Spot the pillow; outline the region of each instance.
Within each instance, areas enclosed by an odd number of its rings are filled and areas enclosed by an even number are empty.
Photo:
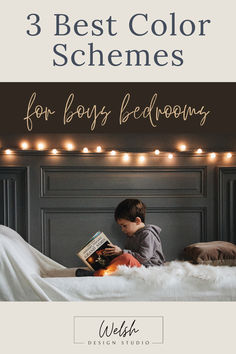
[[[211,242],[204,242],[192,244],[184,248],[184,254],[188,260],[194,263],[200,264],[221,265],[236,266],[236,245],[229,242],[221,241],[213,241]]]

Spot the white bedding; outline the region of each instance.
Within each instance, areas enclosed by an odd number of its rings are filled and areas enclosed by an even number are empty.
[[[0,301],[7,301],[236,301],[236,267],[218,267],[199,265],[192,265],[187,262],[174,261],[162,267],[138,268],[119,267],[118,271],[113,276],[75,278],[67,275],[74,274],[74,269],[68,269],[45,256],[23,240],[19,234],[7,227],[0,225]],[[44,277],[57,272],[61,277]]]

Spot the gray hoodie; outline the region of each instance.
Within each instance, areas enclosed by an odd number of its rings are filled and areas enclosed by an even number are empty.
[[[146,225],[143,228],[138,230],[131,236],[127,236],[125,246],[124,253],[128,253],[132,255],[142,264],[146,267],[157,265],[162,265],[165,261],[162,249],[161,241],[159,235],[161,230],[158,226],[152,225]]]

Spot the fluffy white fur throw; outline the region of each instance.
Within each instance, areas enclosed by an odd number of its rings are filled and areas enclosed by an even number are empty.
[[[125,266],[120,266],[114,275],[126,277],[126,279],[136,279],[137,282],[141,282],[145,288],[147,286],[150,287],[172,287],[182,281],[183,283],[196,281],[209,286],[229,287],[233,286],[236,287],[236,267],[203,265],[194,265],[188,262],[172,261],[161,267],[152,267],[146,268],[143,266],[139,268],[129,268]]]

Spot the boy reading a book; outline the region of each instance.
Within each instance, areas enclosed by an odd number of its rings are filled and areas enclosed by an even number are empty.
[[[119,265],[126,265],[130,267],[139,267],[143,265],[146,267],[158,265],[162,265],[165,261],[162,249],[161,241],[159,235],[161,230],[158,226],[152,225],[145,225],[145,216],[146,208],[143,202],[137,199],[126,199],[118,205],[115,211],[115,221],[121,226],[121,230],[125,233],[127,237],[124,249],[121,249],[118,245],[109,244],[109,247],[104,250],[104,255],[111,256],[115,256],[106,269],[101,269],[93,273],[94,276],[102,276],[114,272]],[[80,276],[78,271],[77,276]]]

